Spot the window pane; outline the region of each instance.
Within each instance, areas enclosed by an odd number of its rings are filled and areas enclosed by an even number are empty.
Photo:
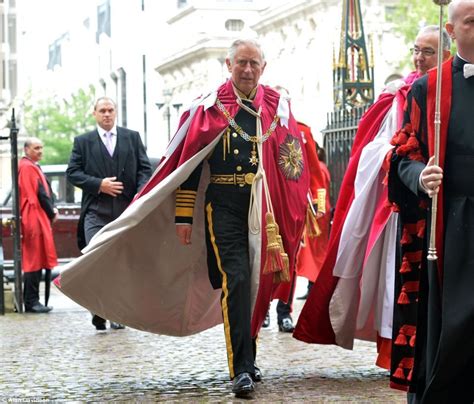
[[[225,26],[226,30],[231,31],[241,31],[244,27],[244,21],[243,21],[239,19],[230,19],[225,22]]]
[[[61,179],[62,178],[57,175],[53,175],[55,176],[49,176],[49,179],[53,194],[55,202],[58,203],[64,203],[65,201],[65,197],[64,193],[63,188],[61,185]]]
[[[5,32],[4,15],[1,11],[0,13],[0,44],[5,42]]]
[[[105,2],[107,3],[102,4],[97,7],[97,25],[96,40],[98,44],[99,42],[100,34],[104,33],[110,37],[111,35],[110,7],[110,2]]]
[[[10,93],[12,98],[16,97],[17,93],[17,65],[16,60],[11,60],[8,62],[9,76],[9,83]]]
[[[17,46],[16,41],[16,15],[8,15],[8,38],[10,46],[10,50],[12,53],[16,53]]]

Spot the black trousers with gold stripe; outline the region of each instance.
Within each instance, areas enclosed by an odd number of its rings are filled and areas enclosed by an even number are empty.
[[[231,378],[243,372],[254,373],[254,361],[255,347],[251,337],[250,278],[250,264],[248,238],[248,215],[250,192],[233,192],[229,187],[233,185],[218,185],[210,184],[206,194],[206,240],[207,244],[209,275],[213,288],[222,288],[221,303],[229,368]]]

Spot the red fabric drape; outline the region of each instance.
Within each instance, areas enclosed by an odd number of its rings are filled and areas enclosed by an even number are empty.
[[[394,94],[384,93],[379,97],[378,101],[371,106],[360,120],[358,130],[355,137],[348,166],[342,182],[332,225],[327,254],[316,282],[311,291],[299,317],[293,336],[298,339],[308,343],[335,344],[335,336],[329,319],[329,303],[339,279],[331,275],[336,261],[338,248],[344,222],[347,214],[354,198],[354,182],[361,153],[364,147],[376,136],[385,117],[393,102]]]

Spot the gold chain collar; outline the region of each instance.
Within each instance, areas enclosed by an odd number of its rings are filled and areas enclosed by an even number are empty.
[[[272,134],[275,130],[279,120],[279,116],[275,115],[272,122],[270,126],[260,139],[256,136],[252,136],[245,132],[236,122],[219,99],[216,99],[216,104],[218,108],[223,114],[226,118],[229,124],[244,140],[249,141],[253,143],[262,143],[266,141]]]

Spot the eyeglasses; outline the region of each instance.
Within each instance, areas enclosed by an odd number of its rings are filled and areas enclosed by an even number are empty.
[[[422,56],[427,57],[435,55],[436,51],[430,48],[425,48],[421,49],[417,47],[412,47],[414,48],[410,48],[410,53],[412,53],[414,55],[418,55],[421,53]]]

